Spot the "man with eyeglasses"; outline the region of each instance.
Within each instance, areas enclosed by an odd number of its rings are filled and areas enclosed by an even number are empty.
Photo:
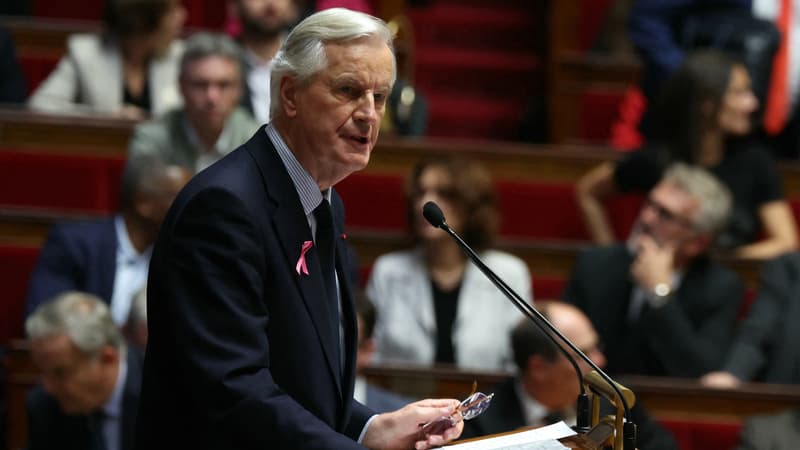
[[[737,311],[744,294],[743,284],[736,274],[713,261],[708,254],[717,232],[723,228],[730,214],[731,196],[725,187],[704,169],[683,164],[673,165],[650,193],[641,210],[627,244],[590,248],[579,256],[565,291],[564,298],[582,309],[589,317],[605,343],[609,372],[667,376],[696,377],[718,368],[732,337]]]

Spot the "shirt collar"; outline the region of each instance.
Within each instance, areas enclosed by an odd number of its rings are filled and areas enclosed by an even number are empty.
[[[265,128],[267,134],[286,168],[299,196],[304,212],[307,216],[313,213],[314,209],[322,203],[323,195],[314,179],[300,163],[296,158],[294,154],[288,147],[278,132],[270,122]],[[324,194],[330,204],[331,193],[331,189],[328,189]]]
[[[102,409],[106,416],[113,418],[118,418],[121,414],[123,395],[124,388],[127,377],[127,366],[126,349],[122,348],[120,352],[119,369],[115,386],[111,396],[107,402],[103,405]]]
[[[152,251],[152,245],[148,247],[145,251],[140,254],[134,247],[131,241],[123,218],[121,214],[117,214],[114,218],[114,224],[117,237],[117,241],[118,245],[117,250],[117,255],[125,261],[129,261],[136,262],[137,260],[144,259],[149,260],[149,257]]]
[[[211,153],[217,156],[221,156],[235,146],[230,142],[232,133],[230,123],[236,111],[235,108],[226,120],[222,131],[217,140],[212,148],[205,148],[200,141],[198,136],[194,128],[185,113],[182,116],[182,123],[188,140],[190,144],[199,150],[199,154],[202,155]]]

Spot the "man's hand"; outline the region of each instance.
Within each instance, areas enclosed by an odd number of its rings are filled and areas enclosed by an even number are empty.
[[[640,287],[648,291],[653,291],[658,284],[662,283],[671,284],[674,261],[675,250],[672,245],[666,244],[659,246],[652,237],[646,234],[642,234],[637,241],[637,251],[636,258],[631,267],[631,275],[635,283]]]
[[[396,411],[379,415],[370,425],[364,438],[363,445],[374,450],[407,450],[413,448],[420,450],[436,447],[457,438],[463,430],[463,421],[459,420],[457,424],[440,434],[425,436],[420,432],[422,425],[438,418],[451,415],[460,402],[454,399],[429,399],[412,403]]]

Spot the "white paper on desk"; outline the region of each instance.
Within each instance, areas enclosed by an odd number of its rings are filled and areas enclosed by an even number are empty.
[[[575,435],[576,433],[562,421],[558,423],[532,430],[459,444],[441,447],[444,450],[496,450],[521,448],[525,450],[556,450],[567,449],[556,439]]]

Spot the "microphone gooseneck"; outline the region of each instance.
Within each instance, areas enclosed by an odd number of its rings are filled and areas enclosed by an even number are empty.
[[[579,379],[580,393],[578,404],[578,428],[589,428],[588,411],[588,399],[583,382],[583,375],[573,356],[561,345],[554,339],[553,334],[598,373],[613,389],[621,400],[627,422],[633,423],[629,407],[622,393],[610,377],[568,339],[548,320],[537,310],[523,299],[486,265],[470,246],[447,224],[443,213],[436,203],[429,201],[423,207],[423,216],[434,227],[443,229],[452,237],[465,252],[470,259],[514,305],[555,343],[557,348],[563,353],[573,366]]]

